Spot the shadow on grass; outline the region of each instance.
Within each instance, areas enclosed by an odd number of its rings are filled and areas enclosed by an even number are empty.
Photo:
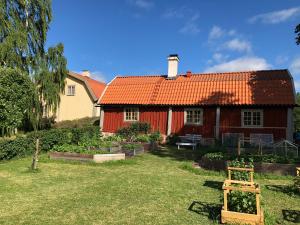
[[[177,149],[176,147],[168,146],[160,146],[158,149],[150,151],[151,154],[161,157],[166,157],[171,158],[175,160],[181,161],[190,160],[194,160],[197,158],[195,152],[198,150],[193,151],[192,149]]]
[[[290,195],[297,195],[297,192],[295,188],[291,185],[265,185],[266,189],[267,189],[271,191],[279,192]]]
[[[218,181],[206,180],[203,185],[203,186],[208,187],[219,190],[223,190],[222,189],[223,182]]]
[[[298,210],[282,210],[282,212],[284,220],[295,223],[300,223],[300,211]]]
[[[191,205],[189,206],[188,210],[196,213],[200,215],[207,216],[208,218],[209,219],[215,222],[220,222],[221,215],[221,211],[222,205],[220,204],[213,203],[209,203],[197,201],[193,201]]]

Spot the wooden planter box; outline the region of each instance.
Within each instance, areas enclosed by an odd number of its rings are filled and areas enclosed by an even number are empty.
[[[125,155],[124,153],[112,154],[93,154],[95,155],[87,154],[76,153],[66,152],[50,152],[49,155],[50,159],[61,159],[68,160],[87,161],[92,161],[97,163],[101,163],[107,161],[121,160],[125,160]]]
[[[224,205],[221,211],[221,222],[224,223],[231,223],[257,225],[264,225],[264,217],[263,212],[260,205],[260,188],[258,184],[255,184],[250,181],[250,182],[237,181],[231,180],[225,180],[224,185],[223,183],[224,197]],[[255,193],[256,197],[256,214],[252,214],[230,211],[229,212],[228,205],[228,195],[231,191],[235,191],[250,192]],[[239,186],[235,186],[236,184],[241,185]]]
[[[130,157],[144,153],[144,148],[145,147],[141,146],[134,149],[135,150],[131,150],[124,148],[122,148],[122,153],[123,153],[127,156],[125,157]]]

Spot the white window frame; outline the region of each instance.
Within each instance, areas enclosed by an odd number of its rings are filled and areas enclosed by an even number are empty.
[[[124,110],[123,114],[124,118],[124,121],[127,122],[135,122],[139,121],[139,108],[137,107],[125,107]],[[132,109],[136,110],[137,114],[137,120],[127,120],[126,117],[126,110],[128,109]]]
[[[203,109],[201,108],[185,108],[184,111],[184,124],[187,125],[199,125],[199,126],[203,125]],[[187,122],[187,111],[200,111],[200,122],[197,123],[193,122]]]
[[[76,92],[76,86],[74,85],[67,85],[67,96],[75,96]],[[74,89],[73,93],[69,92],[69,88],[70,88],[73,87],[73,91]]]
[[[263,110],[261,109],[243,109],[241,112],[241,121],[242,127],[248,127],[252,128],[259,127],[263,127],[264,122],[263,118],[264,118]],[[261,117],[260,118],[260,123],[261,121],[260,125],[253,125],[253,112],[260,112]],[[251,112],[251,125],[245,125],[244,122],[244,113],[246,112]]]

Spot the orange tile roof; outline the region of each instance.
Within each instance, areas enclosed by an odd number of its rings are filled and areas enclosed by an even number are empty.
[[[87,86],[89,91],[91,91],[95,98],[98,100],[104,90],[106,86],[106,84],[102,82],[95,80],[89,77],[78,74],[73,72],[69,72],[69,76],[70,75],[84,82]]]
[[[118,76],[108,85],[106,90],[103,95],[99,100],[99,104],[107,104],[162,105],[295,105],[295,96],[293,80],[288,70],[267,70],[265,71],[254,71],[238,72],[218,73],[192,74],[189,78],[185,75],[180,75],[174,80],[166,79],[166,76],[156,75],[158,76]]]

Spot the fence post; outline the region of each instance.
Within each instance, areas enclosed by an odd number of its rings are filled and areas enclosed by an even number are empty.
[[[241,149],[240,148],[241,142],[239,137],[238,140],[238,156],[240,156]]]

